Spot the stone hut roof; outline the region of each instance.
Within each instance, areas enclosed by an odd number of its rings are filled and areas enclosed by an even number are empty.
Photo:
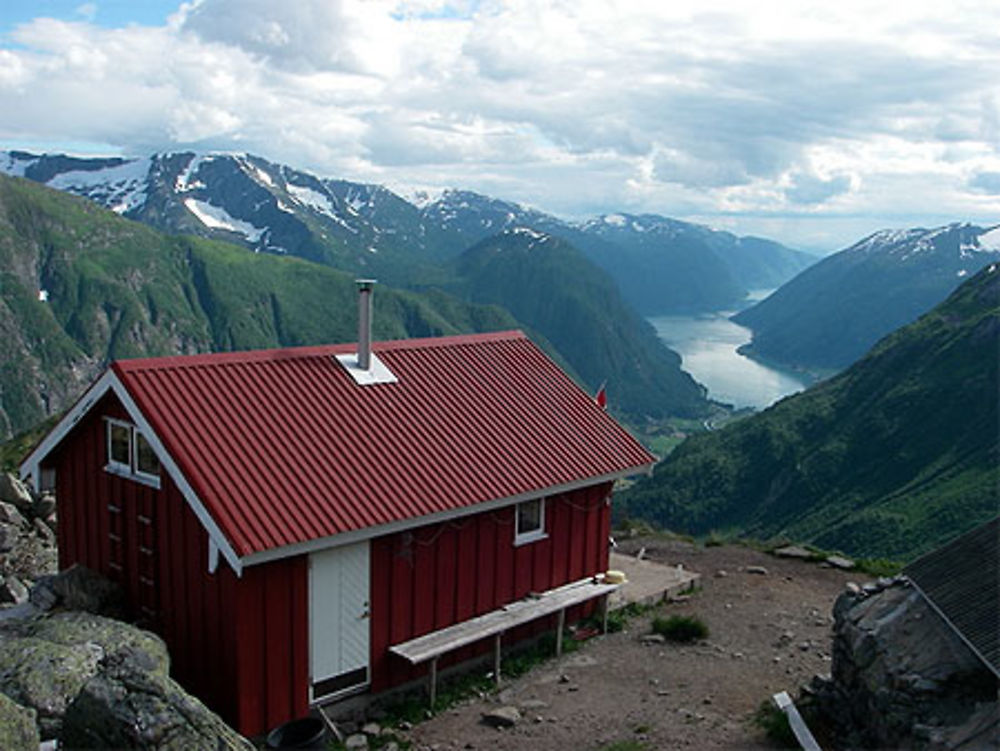
[[[906,575],[933,607],[995,674],[1000,675],[1000,567],[998,563],[998,549],[1000,545],[1000,516],[916,560],[903,570]]]

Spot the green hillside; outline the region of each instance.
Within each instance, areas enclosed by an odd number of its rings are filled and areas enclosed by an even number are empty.
[[[505,232],[480,242],[456,259],[453,272],[462,280],[449,289],[465,299],[501,305],[521,321],[544,334],[554,347],[570,362],[586,384],[595,390],[605,381],[611,410],[623,413],[636,422],[673,415],[691,417],[705,415],[708,405],[703,387],[680,369],[680,356],[664,347],[649,324],[623,303],[613,280],[564,240],[525,228]]]
[[[620,496],[618,513],[649,519],[672,529],[699,534],[714,530],[732,530],[758,538],[782,536],[854,554],[907,560],[992,517],[1000,506],[1000,452],[998,448],[998,346],[1000,342],[1000,268],[995,264],[981,270],[934,310],[879,342],[863,359],[837,377],[718,432],[692,437],[656,468],[654,475]]]
[[[352,341],[356,339],[356,293],[352,276],[302,260],[252,253],[240,247],[189,237],[169,237],[85,201],[21,179],[0,177],[0,438],[8,437],[67,407],[111,359],[163,354]],[[374,336],[385,339],[516,328],[519,323],[507,312],[495,306],[464,303],[441,294],[425,295],[380,288],[374,318]]]

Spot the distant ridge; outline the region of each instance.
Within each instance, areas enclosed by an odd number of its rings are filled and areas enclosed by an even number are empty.
[[[744,352],[786,366],[838,371],[855,361],[883,336],[912,321],[945,299],[958,285],[985,266],[1000,260],[1000,226],[980,227],[969,224],[952,224],[932,229],[885,230],[872,235],[850,247],[818,262],[756,305],[737,314],[732,320],[753,330],[753,340]]]
[[[437,265],[489,237],[516,227],[529,227],[569,241],[616,280],[626,302],[644,314],[715,310],[740,306],[750,290],[777,287],[817,259],[764,239],[745,237],[655,215],[612,214],[581,222],[570,222],[508,201],[464,190],[448,189],[433,194],[417,191],[407,199],[381,186],[321,177],[252,155],[183,152],[154,154],[138,159],[85,158],[0,151],[0,172],[21,176],[91,199],[123,215],[171,234],[187,233],[238,243],[255,251],[298,256],[353,273],[362,273],[399,286],[440,277]]]

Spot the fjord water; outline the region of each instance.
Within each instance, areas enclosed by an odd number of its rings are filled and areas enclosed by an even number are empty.
[[[727,319],[735,311],[718,311],[690,316],[677,315],[650,317],[650,322],[663,342],[682,356],[682,368],[707,388],[709,398],[738,407],[765,408],[784,396],[803,390],[808,385],[805,378],[761,364],[738,353],[737,348],[751,340],[751,331]],[[753,295],[759,299],[762,295]]]

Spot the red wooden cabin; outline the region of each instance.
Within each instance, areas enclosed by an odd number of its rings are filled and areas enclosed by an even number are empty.
[[[114,363],[22,464],[22,475],[57,491],[60,567],[83,564],[123,583],[135,619],[164,636],[172,654],[174,676],[244,734],[253,735],[307,712],[311,705],[366,691],[376,693],[416,678],[423,672],[389,651],[392,646],[607,569],[610,493],[615,479],[648,470],[654,459],[520,332],[506,333],[349,345],[122,361]],[[490,648],[488,643],[461,649],[455,661]]]

